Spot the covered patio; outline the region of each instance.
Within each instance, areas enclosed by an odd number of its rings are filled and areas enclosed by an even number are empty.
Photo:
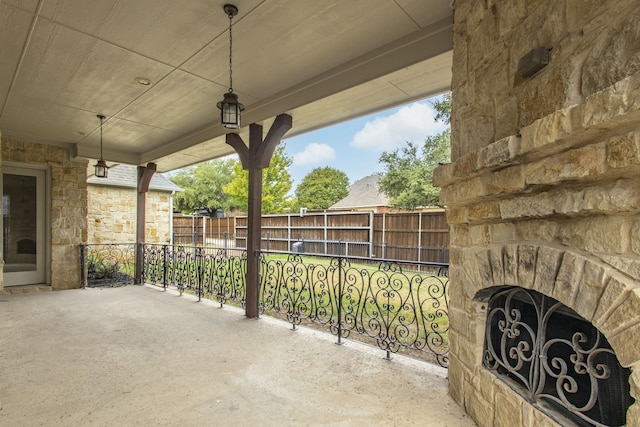
[[[230,307],[220,308],[214,303],[150,286],[127,286],[123,287],[34,293],[25,295],[9,294],[0,296],[0,357],[6,362],[0,365],[0,424],[4,426],[49,425],[71,426],[86,425],[318,425],[471,426],[475,424],[448,395],[446,369],[398,355],[386,362],[379,350],[350,340],[339,347],[331,335],[302,327],[293,332],[289,324],[266,316],[257,321],[244,317],[244,311]]]
[[[216,102],[231,88],[231,22],[221,1],[107,0],[89,9],[83,0],[0,0],[0,164],[4,186],[1,291],[12,292],[22,285],[69,292],[0,296],[0,425],[49,424],[373,424],[451,425],[466,419],[446,396],[448,392],[479,426],[588,425],[640,426],[640,33],[638,0],[564,1],[391,0],[316,1],[238,0],[239,13],[233,20],[233,88],[246,107],[236,134],[221,126]],[[341,347],[311,339],[312,332],[291,333],[272,320],[252,321],[257,314],[257,256],[260,246],[260,175],[279,140],[447,91],[452,90],[451,162],[435,169],[432,183],[440,188],[450,230],[449,367],[446,378],[427,365],[415,365],[399,357],[391,364],[351,343]],[[236,152],[250,175],[247,287],[247,312],[220,310],[144,287],[81,291],[80,248],[87,243],[87,178],[101,161],[138,166],[136,258],[145,242],[145,194],[153,173],[169,171]],[[444,412],[455,416],[446,424]]]

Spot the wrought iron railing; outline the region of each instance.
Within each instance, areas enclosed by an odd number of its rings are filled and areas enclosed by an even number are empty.
[[[88,287],[117,286],[132,284],[135,282],[135,263],[136,243],[127,243],[125,244],[86,244],[80,245],[81,282],[83,288]]]
[[[387,357],[399,351],[427,354],[442,366],[448,366],[448,279],[414,270],[403,270],[402,264],[381,262],[374,266],[369,259],[350,259],[342,257],[303,257],[297,254],[290,254],[284,258],[265,253],[261,258],[260,302],[262,311],[282,314],[294,327],[304,321],[325,325],[338,338],[338,342],[352,334],[357,334],[386,351]]]
[[[186,290],[199,297],[208,297],[216,300],[223,304],[231,301],[244,306],[245,297],[246,251],[241,250],[207,247],[159,245],[145,245],[143,253],[143,282],[166,287],[171,286],[177,288],[181,294]]]
[[[415,267],[415,262],[403,266],[398,263],[374,262],[369,259],[348,259],[344,257],[314,257],[270,252],[260,254],[260,278],[259,301],[261,313],[286,318],[294,328],[303,322],[325,328],[338,337],[338,343],[352,334],[374,343],[386,352],[388,359],[392,353],[403,351],[419,357],[430,359],[443,366],[448,366],[448,278],[425,272],[427,266],[423,264],[420,272]],[[244,307],[246,296],[246,251],[216,248],[160,245],[144,245],[144,282],[164,287],[173,286],[182,293],[186,291],[201,298],[210,298],[222,304],[232,303]],[[436,265],[430,270],[439,269],[441,265]]]

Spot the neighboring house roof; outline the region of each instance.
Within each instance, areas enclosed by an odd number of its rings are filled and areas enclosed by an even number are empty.
[[[137,188],[137,167],[132,165],[127,165],[119,164],[108,169],[108,178],[98,178],[94,176],[90,176],[87,181],[88,184]],[[161,173],[155,173],[152,178],[149,187],[150,190],[171,192],[174,191],[183,191],[183,189],[172,182]]]
[[[379,181],[379,175],[373,174],[354,182],[349,188],[349,194],[344,198],[333,205],[328,209],[349,209],[378,206],[389,206],[389,199],[383,193],[379,192],[378,179]]]

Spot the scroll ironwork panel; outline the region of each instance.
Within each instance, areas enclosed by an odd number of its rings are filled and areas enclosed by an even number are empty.
[[[94,244],[82,245],[82,260],[83,270],[86,265],[86,287],[118,286],[127,285],[135,283],[135,265],[136,243],[121,243],[119,244]]]
[[[508,288],[494,294],[490,301],[487,319],[484,358],[484,366],[510,384],[538,408],[561,421],[568,419],[579,425],[590,426],[621,426],[626,424],[626,412],[632,401],[629,382],[630,370],[621,366],[609,343],[599,330],[572,310],[555,300],[535,291],[518,288]]]
[[[303,319],[323,324],[330,323],[335,314],[336,304],[329,277],[332,266],[319,263],[304,263],[301,256],[292,254],[284,260],[276,259],[269,259],[262,254],[261,261],[261,307],[262,311],[270,310],[284,315],[293,326],[300,324]]]
[[[403,350],[416,351],[432,354],[440,365],[446,366],[448,362],[448,279],[414,271],[405,271],[396,263],[391,264],[383,262],[376,268],[364,263],[357,265],[342,257],[323,258],[319,257],[305,257],[292,253],[284,260],[263,255],[261,259],[261,290],[260,299],[263,312],[271,312],[284,316],[294,327],[304,321],[327,325],[332,333],[338,336],[338,342],[354,333],[371,339],[388,354]]]
[[[167,245],[144,245],[143,252],[143,282],[156,285],[161,285],[166,287],[166,263],[165,259],[167,250]]]

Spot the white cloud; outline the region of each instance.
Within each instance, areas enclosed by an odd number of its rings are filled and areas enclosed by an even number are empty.
[[[334,149],[327,144],[321,143],[311,143],[306,146],[304,150],[293,155],[293,165],[297,166],[322,163],[328,161],[334,160],[336,157],[336,153]]]
[[[434,135],[446,129],[446,124],[434,120],[434,110],[427,102],[417,102],[401,108],[393,114],[385,117],[380,117],[366,123],[362,129],[356,133],[350,145],[358,148],[377,151],[391,151],[404,145],[406,141],[421,144],[429,136]]]

